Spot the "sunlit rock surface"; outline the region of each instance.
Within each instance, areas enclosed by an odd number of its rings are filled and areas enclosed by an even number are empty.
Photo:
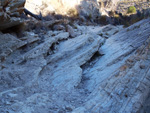
[[[26,0],[26,2],[25,7],[32,12],[36,14],[40,14],[40,13],[44,16],[46,16],[53,13],[64,15],[73,16],[78,16],[76,15],[82,16],[87,18],[89,17],[94,19],[95,18],[98,16],[102,15],[101,14],[99,10],[99,2],[98,4],[97,0],[37,0],[39,1],[33,0]]]
[[[52,31],[42,32],[38,34],[32,31],[30,32],[25,32],[25,36],[21,38],[17,38],[16,36],[9,34],[4,34],[0,32],[0,109],[0,113],[4,113],[8,112],[13,113],[56,113],[60,112],[64,113],[68,112],[77,113],[113,113],[111,112],[128,113],[143,111],[148,110],[147,97],[149,100],[150,78],[150,19],[148,18],[137,23],[127,28],[123,28],[122,26],[115,26],[109,25],[101,27],[100,26],[70,25],[72,31],[66,30]],[[73,32],[73,37],[69,34]],[[143,105],[145,109],[141,109]],[[39,37],[41,33],[42,37]]]
[[[99,4],[101,14],[103,15],[107,15],[108,17],[108,12],[111,11],[115,11],[117,7],[117,5],[120,0],[97,0]]]

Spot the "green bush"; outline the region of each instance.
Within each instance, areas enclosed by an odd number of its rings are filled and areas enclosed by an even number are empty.
[[[128,9],[128,12],[126,13],[136,13],[136,8],[134,6],[130,6]]]

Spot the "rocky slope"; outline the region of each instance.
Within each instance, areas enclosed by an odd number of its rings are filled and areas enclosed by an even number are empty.
[[[33,0],[26,0],[25,8],[29,9],[32,12],[36,14],[40,14],[40,13],[44,16],[55,13],[55,14],[59,14],[64,15],[73,16],[73,17],[78,15],[79,17],[83,17],[87,18],[89,17],[93,19],[94,19],[100,16],[101,15],[108,15],[108,12],[111,11],[115,11],[117,9],[117,5],[120,0],[71,0],[73,1],[67,0],[37,0],[39,1]]]
[[[46,21],[38,21],[33,19],[24,20],[29,28],[23,32],[22,36],[18,38],[15,33],[4,32],[0,32],[0,109],[0,113],[79,113],[128,113],[149,112],[150,84],[150,18],[147,18],[140,21],[127,28],[123,28],[123,26],[115,26],[111,25],[101,26],[97,25],[95,26],[79,25],[77,21],[71,22],[65,19]]]
[[[4,29],[12,27],[23,23],[23,22],[20,18],[20,16],[24,9],[25,0],[10,0],[12,1],[7,0],[3,0],[1,1],[0,2],[0,30],[4,30]]]
[[[26,0],[25,8],[29,9],[32,12],[36,14],[40,14],[40,13],[44,16],[48,16],[50,14],[54,14],[52,13],[64,15],[73,16],[73,17],[79,15],[77,16],[81,16],[85,18],[89,17],[89,16],[94,19],[95,18],[98,16],[102,15],[101,14],[99,10],[99,5],[97,1],[98,0],[71,0],[73,1],[67,0],[38,0],[38,2],[34,0]]]
[[[108,15],[108,12],[111,11],[115,11],[117,7],[119,1],[120,3],[120,0],[97,0],[100,6],[100,10],[103,16],[104,15]]]
[[[76,36],[75,38],[70,38],[69,33],[62,30],[60,31],[51,31],[44,33],[42,38],[33,32],[26,32],[26,36],[19,39],[11,34],[0,34],[1,41],[0,48],[0,56],[1,61],[0,66],[0,113],[11,112],[11,113],[22,112],[31,112],[38,113],[42,112],[46,113],[51,112],[71,112],[75,113],[100,112],[138,112],[144,104],[146,98],[148,97],[149,91],[150,59],[150,50],[149,46],[150,42],[150,27],[149,19],[145,19],[123,30],[119,31],[120,27],[117,27],[109,25],[104,27],[88,26],[82,26],[76,25],[77,29],[73,29]]]
[[[144,2],[146,1],[139,1],[133,2],[135,1],[130,1],[126,2],[122,1],[123,2],[119,2],[117,8],[117,12],[125,14],[127,13],[129,7],[131,6],[135,6],[136,10],[142,11],[143,10],[149,10],[150,9],[150,2],[148,1]],[[149,12],[150,12],[150,11],[149,11]]]

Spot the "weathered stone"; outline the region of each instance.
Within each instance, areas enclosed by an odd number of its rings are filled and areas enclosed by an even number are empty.
[[[96,17],[100,16],[99,8],[99,4],[98,4],[97,0],[76,0],[72,1],[68,0],[60,0],[56,1],[50,0],[39,0],[38,2],[34,0],[27,0],[26,3],[25,7],[30,10],[30,11],[35,13],[38,14],[41,12],[44,15],[42,16],[46,16],[54,12],[55,12],[55,14],[67,15],[70,16],[74,17],[75,16],[81,15],[87,18],[90,17],[92,18],[90,19],[96,19]],[[84,13],[84,14],[82,13],[83,11]]]
[[[138,28],[133,30],[131,30],[128,34],[124,32],[124,30],[114,35],[109,39],[108,39],[104,45],[101,49],[107,53],[99,59],[96,63],[92,69],[83,70],[84,76],[90,80],[85,81],[83,87],[87,89],[91,92],[92,92],[89,96],[88,100],[82,108],[77,108],[73,111],[77,111],[79,112],[84,110],[84,112],[92,111],[93,112],[112,112],[112,111],[121,113],[126,112],[132,112],[140,110],[142,105],[144,104],[144,101],[149,93],[149,88],[143,85],[140,81],[143,81],[146,85],[147,81],[144,82],[144,78],[148,77],[148,72],[144,71],[145,70],[150,70],[148,65],[146,65],[141,70],[139,66],[145,64],[150,64],[150,62],[144,60],[149,56],[147,51],[150,51],[148,44],[148,43],[144,45],[145,49],[141,49],[142,45],[137,47],[136,45],[137,52],[138,51],[143,51],[142,53],[140,52],[132,54],[135,49],[135,48],[130,48],[129,46],[134,43],[138,43],[132,40],[135,38],[140,40],[145,43],[147,38],[148,39],[150,31],[146,30],[147,34],[143,33],[142,36],[147,37],[144,42],[139,35],[139,37],[138,38],[136,34],[138,30]],[[129,59],[126,61],[131,61],[131,57],[128,56],[132,56],[134,60],[136,59],[135,64],[133,65],[129,68],[127,67],[120,71],[116,77],[116,71],[118,71],[120,66],[123,66],[125,62],[124,61],[125,59]],[[149,25],[148,21],[150,20],[148,19],[140,22],[135,25],[131,26],[131,28],[135,26],[140,24],[142,26]],[[102,95],[102,90],[107,91],[105,92],[109,95]],[[140,56],[146,56],[139,60],[136,57]],[[136,92],[137,88],[137,86],[139,90],[140,91]],[[94,86],[98,86],[97,87],[93,89]],[[102,83],[107,85],[101,85]],[[93,96],[95,94],[98,96]],[[138,50],[137,48],[139,47],[140,47]],[[124,81],[124,83],[122,82],[120,81]],[[121,103],[118,102],[120,101]]]
[[[22,11],[23,13],[24,8],[25,0],[10,0],[12,1],[6,0],[4,0],[0,2],[0,11],[1,9],[0,14],[0,30],[4,30],[4,29],[19,25],[20,24],[24,22],[20,19],[20,18]]]
[[[147,97],[149,97],[150,79],[150,36],[150,27],[149,18],[136,23],[128,28],[123,28],[119,26],[113,26],[109,25],[101,27],[97,26],[85,26],[76,25],[71,28],[76,33],[73,38],[69,38],[72,33],[69,30],[66,32],[62,30],[58,31],[52,31],[50,30],[46,32],[41,30],[38,34],[34,31],[26,32],[24,33],[25,37],[18,38],[10,34],[6,34],[0,33],[0,108],[0,112],[13,112],[18,113],[23,112],[28,113],[32,112],[35,113],[42,112],[46,113],[51,112],[61,112],[86,113],[116,112],[123,113],[138,112],[144,105],[146,110],[149,104],[145,104]],[[57,21],[53,22],[48,21],[48,23],[42,24],[49,26],[57,25]],[[108,33],[109,38],[104,40],[103,35],[107,33]],[[103,33],[102,37],[99,33]]]
[[[69,25],[67,25],[67,32],[69,32],[69,34],[71,37],[75,37],[79,34],[75,33],[75,32],[73,28]]]
[[[65,30],[65,27],[62,25],[54,25],[53,28],[55,30]]]
[[[100,10],[103,16],[104,15],[110,16],[108,14],[109,11],[115,11],[117,9],[117,5],[119,1],[120,0],[97,0],[100,6]]]

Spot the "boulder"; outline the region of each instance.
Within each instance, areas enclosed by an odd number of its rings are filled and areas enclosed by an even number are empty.
[[[67,25],[67,33],[68,31],[71,38],[72,36],[72,38],[77,36],[77,34],[73,28],[69,25]]]

